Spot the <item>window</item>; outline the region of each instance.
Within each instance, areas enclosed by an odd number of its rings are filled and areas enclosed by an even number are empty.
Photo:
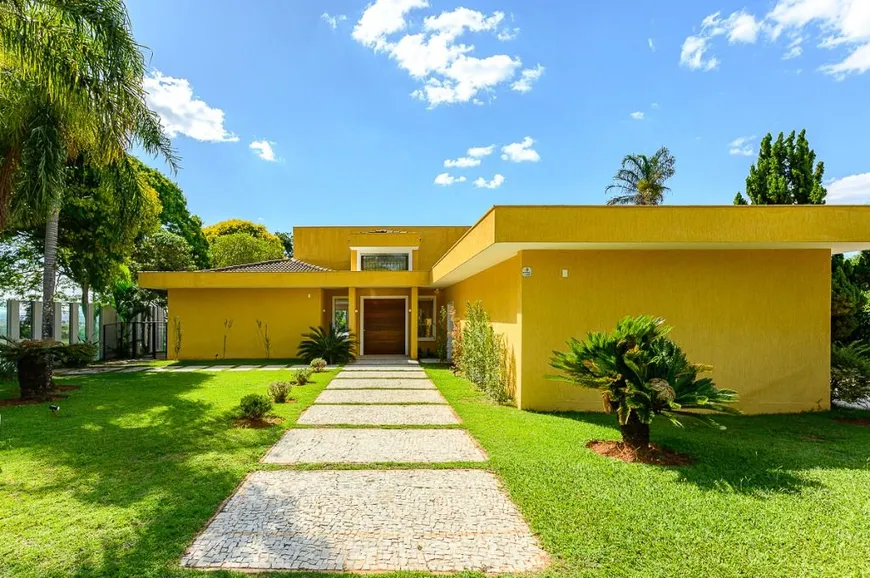
[[[435,296],[429,297],[420,297],[418,301],[418,340],[434,340],[436,335],[436,311]]]
[[[409,271],[409,253],[364,253],[360,255],[360,269],[363,271]]]
[[[348,298],[344,297],[333,297],[333,307],[332,324],[336,331],[344,333],[348,332]]]

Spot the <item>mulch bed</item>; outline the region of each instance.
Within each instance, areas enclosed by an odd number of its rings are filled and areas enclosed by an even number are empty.
[[[640,463],[665,466],[684,466],[692,464],[695,460],[690,456],[678,453],[670,449],[651,444],[648,450],[642,451],[635,451],[621,442],[604,440],[592,440],[587,443],[586,447],[601,455],[630,463]]]
[[[843,423],[865,427],[870,427],[870,419],[864,418],[835,418],[835,421]]]
[[[80,386],[72,385],[59,385],[55,384],[51,391],[51,393],[46,399],[42,400],[28,399],[29,400],[17,399],[4,399],[0,400],[0,407],[6,407],[43,404],[54,401],[61,401],[67,399],[69,396],[63,394],[62,392],[70,392],[80,389]]]
[[[276,416],[268,416],[259,420],[253,420],[245,418],[239,418],[233,421],[233,427],[243,428],[258,429],[265,428],[280,424],[285,421],[285,418]]]

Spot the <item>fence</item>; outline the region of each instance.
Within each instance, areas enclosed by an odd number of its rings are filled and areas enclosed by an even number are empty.
[[[108,360],[115,359],[134,359],[149,357],[154,359],[165,358],[167,343],[167,325],[165,321],[137,321],[106,324],[102,326],[101,342],[102,350],[102,359]]]

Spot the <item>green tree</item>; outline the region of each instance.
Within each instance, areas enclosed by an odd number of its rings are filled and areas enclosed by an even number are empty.
[[[34,298],[40,290],[42,271],[42,260],[41,247],[34,244],[30,235],[22,232],[9,231],[0,235],[0,294],[24,298]]]
[[[283,246],[277,237],[271,240],[254,236],[243,232],[218,236],[211,244],[210,255],[212,266],[217,268],[277,259],[281,259],[284,254]]]
[[[284,253],[285,257],[289,258],[293,258],[293,237],[292,233],[280,232],[276,232],[275,234],[281,241],[284,247]]]
[[[208,253],[209,245],[202,228],[202,220],[196,215],[190,214],[184,194],[177,184],[170,180],[159,171],[140,162],[136,162],[137,170],[144,176],[145,180],[150,187],[157,191],[162,207],[160,215],[160,221],[167,231],[183,237],[192,253],[196,268],[205,269],[209,267]]]
[[[180,235],[161,229],[145,238],[139,245],[132,256],[133,268],[137,271],[188,271],[196,268],[193,252],[186,239]]]
[[[621,167],[613,178],[614,182],[605,189],[606,194],[613,195],[607,202],[608,205],[660,205],[664,198],[664,194],[671,190],[664,183],[675,175],[675,159],[664,145],[651,156],[640,154],[626,155],[623,159]]]
[[[53,302],[56,272],[58,225],[64,195],[66,163],[86,152],[91,162],[106,171],[103,178],[131,182],[139,180],[125,153],[135,143],[151,154],[163,154],[174,168],[176,157],[155,113],[148,109],[142,84],[145,73],[144,55],[133,37],[126,8],[122,0],[8,0],[0,5],[0,194],[0,230],[6,227],[10,216],[20,224],[30,225],[45,222],[43,293],[43,336],[53,337]]]
[[[806,136],[806,130],[802,130],[797,136],[793,130],[786,138],[781,132],[775,142],[770,132],[762,139],[758,159],[751,167],[749,175],[746,180],[746,194],[752,204],[777,205],[804,204],[824,204],[827,191],[822,183],[824,174],[824,162],[816,162],[816,153],[809,146]],[[747,199],[739,192],[733,203],[741,206],[747,204]]]

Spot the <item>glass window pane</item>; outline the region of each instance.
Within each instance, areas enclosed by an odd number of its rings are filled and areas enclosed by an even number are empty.
[[[334,328],[338,331],[344,332],[348,331],[348,298],[338,298],[334,300],[333,317],[332,322]]]
[[[409,270],[409,255],[405,253],[385,254],[361,254],[361,270],[366,271],[405,271]]]
[[[433,339],[435,336],[435,303],[434,299],[420,299],[418,302],[418,338],[427,339]]]

